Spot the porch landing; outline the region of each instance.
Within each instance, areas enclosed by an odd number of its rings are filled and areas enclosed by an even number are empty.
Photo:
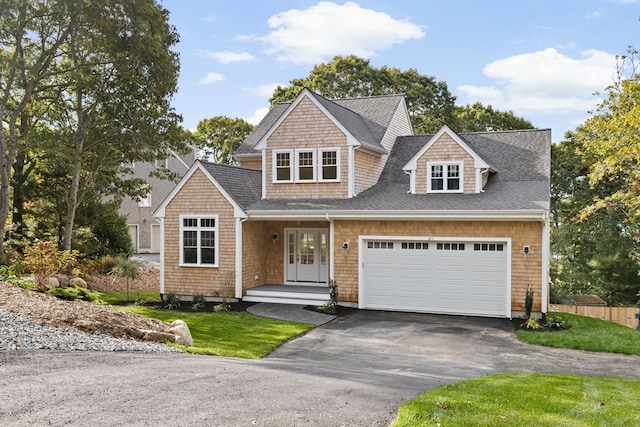
[[[250,302],[261,302],[283,304],[310,305],[320,305],[329,301],[329,288],[326,286],[314,286],[284,285],[266,284],[248,289],[242,300]]]

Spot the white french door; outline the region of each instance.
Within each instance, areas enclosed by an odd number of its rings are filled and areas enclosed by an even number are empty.
[[[328,229],[287,229],[285,234],[287,235],[285,260],[286,264],[286,282],[301,284],[307,283],[312,284],[323,283],[327,284],[328,270]]]

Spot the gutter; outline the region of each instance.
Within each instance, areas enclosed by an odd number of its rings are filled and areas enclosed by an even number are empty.
[[[424,211],[404,211],[396,210],[392,211],[386,210],[375,211],[335,210],[326,211],[308,210],[296,210],[286,211],[280,210],[248,211],[249,220],[280,220],[284,219],[295,220],[327,220],[331,222],[335,220],[382,220],[450,220],[465,221],[472,220],[495,221],[511,221],[515,220],[526,221],[546,221],[546,210],[539,210],[505,210],[501,211],[491,210],[474,211],[458,210]]]

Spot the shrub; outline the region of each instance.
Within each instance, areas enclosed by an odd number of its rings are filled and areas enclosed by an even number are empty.
[[[39,287],[43,290],[46,290],[46,278],[56,273],[61,273],[68,269],[74,267],[76,263],[77,251],[64,251],[58,250],[55,244],[49,241],[36,241],[34,244],[25,249],[25,253],[23,261],[29,272],[33,274]]]
[[[179,297],[174,293],[169,293],[165,296],[167,304],[163,307],[166,309],[173,310],[181,308],[181,302]]]
[[[213,311],[217,313],[220,312],[226,312],[230,311],[230,307],[228,303],[224,302],[221,302],[213,307]]]
[[[528,318],[523,324],[525,329],[530,330],[537,330],[541,328],[541,326],[537,320],[538,319]]]
[[[525,317],[526,319],[530,319],[534,300],[534,291],[529,287],[528,287],[526,292],[525,299]]]
[[[332,280],[329,283],[329,295],[330,299],[325,304],[321,305],[315,307],[316,310],[320,312],[332,315],[336,314],[337,303],[338,299],[338,294],[337,283]]]
[[[195,296],[194,294],[192,301],[193,303],[192,308],[195,310],[201,310],[206,308],[206,301],[204,295],[200,294],[196,294]]]
[[[100,295],[97,291],[92,291],[88,289],[76,286],[71,287],[60,287],[49,289],[47,293],[54,296],[58,298],[72,301],[77,300],[82,300],[97,303],[103,303],[100,299]]]
[[[41,290],[35,282],[33,278],[28,276],[10,276],[3,278],[4,282],[12,284],[27,290],[34,291],[39,291]]]
[[[565,320],[563,317],[556,315],[550,315],[552,316],[547,316],[546,326],[553,329],[557,329],[559,330],[568,328]]]

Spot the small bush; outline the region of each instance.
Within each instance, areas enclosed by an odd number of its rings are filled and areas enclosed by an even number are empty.
[[[78,254],[76,251],[60,251],[53,242],[47,241],[36,241],[33,245],[26,248],[23,262],[27,268],[34,276],[38,285],[42,290],[46,290],[46,278],[57,273],[61,273],[72,268],[76,265],[76,258]]]
[[[17,261],[9,265],[4,265],[0,266],[0,277],[21,276],[26,272],[26,267],[21,261]]]
[[[35,282],[33,278],[28,276],[10,276],[3,278],[4,282],[12,284],[24,289],[32,291],[39,291],[41,290]]]
[[[560,330],[568,328],[565,320],[563,317],[556,315],[550,315],[552,316],[547,316],[546,326],[552,329],[556,329]]]
[[[179,297],[174,293],[170,293],[166,294],[166,300],[167,304],[163,307],[166,309],[173,310],[180,309],[181,307],[181,302]]]
[[[213,311],[217,313],[222,312],[226,312],[230,311],[230,307],[228,303],[224,302],[218,304],[213,307]]]
[[[525,299],[525,317],[526,319],[530,319],[534,300],[534,291],[529,287],[528,287],[526,292]]]
[[[192,303],[193,303],[192,308],[195,310],[202,310],[206,308],[206,301],[204,295],[200,294],[197,294],[193,296]]]
[[[77,300],[82,300],[97,303],[102,303],[99,292],[94,291],[84,288],[76,286],[71,287],[61,287],[49,289],[47,293],[61,299],[72,301]]]
[[[541,328],[541,326],[537,320],[538,319],[528,318],[523,324],[525,329],[530,330],[537,330]]]

